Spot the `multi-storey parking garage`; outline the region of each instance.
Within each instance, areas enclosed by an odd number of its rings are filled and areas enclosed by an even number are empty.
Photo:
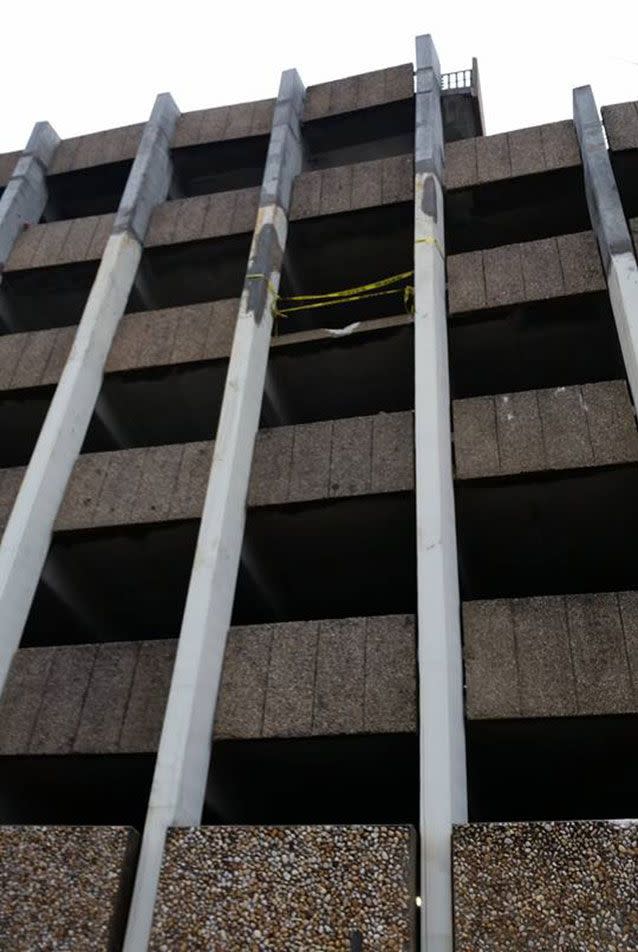
[[[181,114],[168,94],[159,96],[147,123],[61,141],[48,124],[38,123],[24,152],[0,156],[0,523],[0,948],[14,952],[179,950],[504,952],[638,950],[638,827],[634,822],[638,792],[638,565],[630,552],[638,527],[638,273],[631,231],[638,233],[638,101],[597,109],[588,86],[574,91],[574,120],[485,137],[477,69],[442,75],[430,37],[420,37],[412,63],[304,89],[295,70],[284,73],[277,99]]]

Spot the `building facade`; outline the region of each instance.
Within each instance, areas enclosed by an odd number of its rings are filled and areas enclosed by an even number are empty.
[[[481,952],[638,950],[638,825],[634,820],[638,790],[638,570],[631,551],[638,524],[638,270],[633,239],[638,232],[638,101],[597,109],[589,86],[575,90],[572,119],[492,136],[484,135],[478,68],[442,74],[430,36],[416,40],[415,62],[306,88],[295,70],[284,72],[276,99],[181,114],[169,94],[159,95],[146,123],[60,141],[48,123],[37,123],[24,152],[0,156],[0,522],[0,946],[3,950],[303,952]]]

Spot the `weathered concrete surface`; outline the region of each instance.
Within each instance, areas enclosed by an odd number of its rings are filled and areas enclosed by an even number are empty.
[[[413,733],[416,729],[416,659],[414,617],[401,615],[247,626],[230,629],[214,731],[217,738],[262,738],[323,736],[338,734]],[[157,748],[176,649],[175,640],[150,641],[20,649],[16,654],[0,707],[0,755],[154,752]]]
[[[601,112],[609,147],[613,151],[618,151],[634,149],[638,149],[638,101],[631,101],[602,107]]]
[[[635,948],[638,931],[638,894],[636,890],[636,857],[638,853],[638,822],[593,821],[475,824],[456,827],[453,835],[455,948],[459,952],[546,952],[562,949],[578,952],[629,952]]]
[[[299,176],[294,190],[291,219],[298,219],[402,202],[411,201],[413,196],[413,159],[410,154],[305,173]],[[216,238],[253,231],[259,200],[259,188],[246,188],[164,202],[154,211],[144,246],[148,248]],[[31,226],[19,236],[7,265],[7,271],[24,270],[99,259],[111,231],[113,215],[101,215]]]
[[[461,479],[517,474],[525,472],[608,465],[638,461],[638,432],[625,381],[612,381],[584,385],[472,398],[454,401],[453,406],[456,476]]]
[[[414,192],[413,155],[407,154],[309,172],[299,175],[294,185],[291,212],[291,220],[332,214],[402,202],[412,202]]]
[[[463,606],[467,716],[472,719],[579,716],[638,712],[638,592],[622,592],[465,602]]]
[[[137,847],[137,835],[134,830],[122,827],[54,827],[0,826],[0,947],[8,952],[34,952],[38,950],[85,952],[118,952],[126,913]]]
[[[446,145],[445,183],[448,190],[468,187],[521,176],[577,166],[582,163],[572,119],[549,124],[488,136],[456,141]]]
[[[179,119],[173,144],[175,148],[233,139],[238,139],[268,134],[270,130],[275,99],[264,100],[183,113]],[[134,159],[136,154],[144,127],[143,123],[130,125],[69,138],[62,141],[51,168],[52,175],[106,164]],[[20,152],[0,154],[0,186],[6,184]]]
[[[149,951],[183,948],[198,952],[218,949],[233,952],[262,948],[274,952],[343,949],[414,950],[414,926],[416,875],[414,830],[404,826],[300,826],[292,827],[206,827],[173,829],[168,832]]]
[[[412,99],[414,92],[412,63],[357,75],[334,81],[307,87],[303,121],[311,120],[406,99]]]
[[[450,256],[447,260],[449,313],[452,314],[604,290],[606,285],[595,238],[591,231]]]

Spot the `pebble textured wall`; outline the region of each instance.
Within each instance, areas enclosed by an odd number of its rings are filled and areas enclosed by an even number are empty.
[[[506,824],[472,824],[455,828],[453,843],[455,952],[626,952],[638,949],[638,822],[585,821]]]
[[[360,949],[364,952],[411,952],[414,948],[413,923],[415,904],[414,832],[408,827],[343,826],[303,826],[299,827],[209,827],[169,830],[157,900],[149,952],[185,949],[194,952],[338,952]]]

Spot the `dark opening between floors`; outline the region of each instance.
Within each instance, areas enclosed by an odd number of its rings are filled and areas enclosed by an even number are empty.
[[[203,824],[405,824],[418,826],[419,802],[418,738],[416,734],[395,734],[266,740],[218,741],[214,742],[203,819]]]
[[[201,241],[148,248],[144,250],[140,267],[125,310],[129,312],[143,311],[204,302],[220,299],[239,297],[242,291],[252,234],[248,233]]]
[[[263,622],[413,613],[416,605],[414,496],[409,493],[361,497],[249,510],[233,614],[233,624],[258,624]],[[199,524],[197,520],[55,533],[24,631],[22,646],[175,638],[179,633]]]
[[[271,427],[414,409],[413,329],[411,325],[402,325],[337,339],[314,340],[271,348],[266,387],[263,399],[260,426]],[[215,437],[222,402],[228,360],[218,360],[160,367],[109,374],[105,377],[99,399],[82,450],[89,452],[209,440]],[[26,446],[29,454],[36,437],[39,418],[34,411]],[[25,453],[11,456],[17,460],[3,465],[17,465],[24,461]],[[3,419],[3,403],[0,399],[0,433]],[[15,427],[18,438],[22,432],[17,420]]]
[[[54,386],[49,386],[25,390],[8,390],[0,392],[0,469],[26,465],[29,461],[54,393]]]
[[[281,295],[320,294],[355,287],[413,270],[414,210],[410,202],[292,222],[289,229],[280,290]],[[363,300],[296,312],[279,320],[279,332],[283,334],[323,327],[342,328],[357,321],[394,315],[404,307],[402,286],[414,283],[410,277],[397,284],[398,292]],[[303,302],[289,302],[291,306]]]
[[[304,148],[304,170],[322,169],[389,157],[414,152],[414,101],[409,99],[336,115],[323,117],[305,122],[302,129]]]
[[[118,825],[131,826],[142,832],[154,767],[155,754],[127,754],[89,755],[65,754],[45,756],[6,756],[0,758],[0,824],[33,825]]]
[[[446,193],[445,208],[446,250],[449,255],[591,230],[591,223],[585,195],[582,167],[574,167],[550,172],[477,185],[469,188],[451,190]]]
[[[41,219],[43,223],[113,213],[117,211],[132,164],[132,160],[127,160],[47,176],[47,203]]]
[[[223,192],[261,185],[269,140],[269,135],[214,142],[172,149],[171,154],[173,169],[172,197],[178,198]]]
[[[612,153],[610,153],[611,163],[625,214],[628,219],[638,217],[638,149]]]
[[[638,466],[631,465],[542,473],[507,478],[457,481],[455,489],[461,595],[463,599],[473,599],[632,590],[638,589],[638,560],[634,557],[633,542],[638,532]]]
[[[452,316],[448,324],[449,359],[452,397],[460,398],[625,378],[625,372],[614,319],[606,292],[515,305]]]
[[[604,819],[622,819],[635,816],[638,796],[638,760],[633,754],[638,743],[638,715],[494,721],[472,721],[467,724],[467,749],[470,821],[522,821]]]
[[[0,333],[11,333],[40,330],[77,324],[81,317],[100,262],[94,261],[20,271],[9,271],[4,273],[0,290]]]

